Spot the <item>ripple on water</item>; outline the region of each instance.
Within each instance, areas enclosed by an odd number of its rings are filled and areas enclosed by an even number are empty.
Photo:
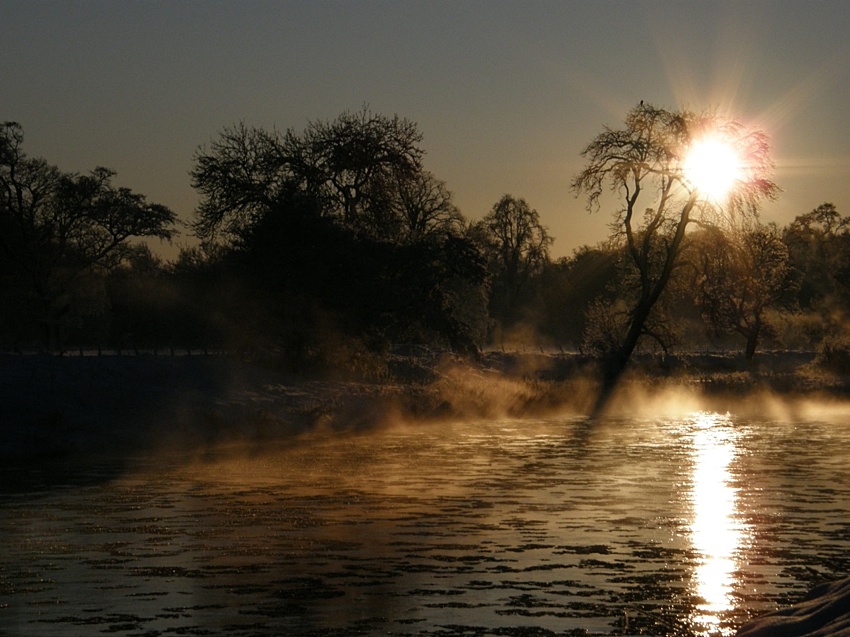
[[[850,523],[846,518],[850,472],[844,460],[850,433],[847,423],[806,423],[805,436],[791,423],[737,421],[727,416],[699,414],[678,421],[624,421],[590,428],[585,421],[563,420],[468,423],[456,426],[390,429],[370,435],[317,436],[307,442],[248,456],[213,454],[204,462],[182,464],[176,455],[157,459],[157,471],[121,476],[101,466],[94,473],[45,484],[35,468],[0,494],[0,635],[139,634],[318,635],[387,633],[402,636],[618,634],[729,635],[750,616],[796,598],[815,581],[850,572]]]

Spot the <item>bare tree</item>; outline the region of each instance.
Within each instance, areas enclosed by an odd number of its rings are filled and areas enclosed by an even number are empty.
[[[796,217],[784,230],[783,239],[789,250],[792,263],[800,278],[801,288],[801,305],[807,308],[816,308],[828,314],[841,306],[850,307],[850,217],[842,217],[832,203],[824,203],[808,213]]]
[[[734,332],[745,338],[745,359],[751,363],[758,345],[767,337],[776,335],[776,330],[770,319],[769,310],[774,309],[781,310],[791,302],[793,287],[788,251],[775,225],[758,226],[742,235],[725,234],[712,230],[702,236],[696,246],[698,274],[694,291],[704,320],[714,334]]]
[[[209,148],[200,148],[194,155],[195,166],[190,173],[192,186],[202,196],[193,226],[195,234],[206,243],[213,244],[219,239],[231,241],[243,235],[246,230],[258,223],[269,210],[275,208],[295,186],[290,167],[291,161],[284,146],[282,137],[276,132],[269,132],[240,123],[223,129]]]
[[[623,243],[636,271],[636,289],[622,334],[603,358],[603,383],[596,410],[603,407],[622,374],[641,337],[645,335],[650,318],[676,267],[688,228],[692,225],[727,227],[755,219],[762,199],[776,197],[779,188],[768,178],[772,168],[767,137],[761,131],[751,131],[738,122],[710,112],[701,114],[669,111],[642,102],[626,116],[624,128],[607,128],[581,152],[588,164],[571,182],[576,194],[586,194],[589,211],[599,210],[605,193],[610,191],[619,204],[614,213],[613,231],[616,238]],[[730,145],[741,159],[741,170],[725,202],[718,203],[695,186],[686,169],[688,154],[695,142],[709,135]]]
[[[366,109],[357,113],[344,113],[331,122],[311,121],[304,131],[268,132],[240,125],[223,131],[211,147],[198,150],[192,175],[193,185],[202,195],[194,226],[206,247],[217,242],[263,295],[267,307],[283,307],[277,318],[289,312],[296,320],[273,320],[268,331],[281,330],[285,347],[299,359],[304,336],[315,339],[316,316],[332,317],[334,329],[363,336],[376,345],[388,339],[446,339],[453,348],[476,351],[486,322],[486,266],[477,244],[465,235],[464,221],[447,187],[422,167],[421,135],[415,124],[405,119],[374,114]]]
[[[332,122],[312,121],[301,136],[297,136],[291,131],[287,132],[285,146],[292,159],[292,169],[296,177],[310,192],[322,197],[327,209],[340,216],[347,224],[371,229],[379,235],[392,234],[398,221],[393,213],[392,204],[397,184],[409,181],[421,174],[424,151],[418,147],[423,138],[414,122],[397,116],[389,117],[373,113],[367,107],[356,113],[345,112]]]
[[[55,348],[59,322],[73,309],[75,292],[81,281],[97,270],[112,265],[130,239],[140,237],[172,238],[175,214],[164,206],[147,202],[144,196],[125,188],[115,188],[111,182],[114,172],[104,168],[96,168],[87,175],[62,172],[42,159],[31,159],[22,151],[23,131],[19,124],[7,122],[0,126],[0,250],[26,284],[40,306],[40,319],[47,328],[49,347]]]
[[[396,207],[400,222],[400,233],[406,241],[416,241],[432,235],[450,235],[457,236],[462,234],[464,218],[452,201],[452,195],[444,182],[436,178],[430,172],[424,171],[410,179],[401,179],[397,185],[397,198]]]
[[[494,313],[509,321],[516,317],[520,300],[532,277],[540,272],[549,259],[549,248],[553,241],[545,227],[541,225],[538,212],[530,207],[522,197],[518,199],[506,194],[495,204],[490,212],[480,221],[478,233],[482,235],[489,250],[491,272],[493,277],[491,304],[496,306]]]
[[[241,124],[223,130],[209,148],[203,147],[195,153],[195,166],[191,172],[192,185],[202,196],[194,225],[195,233],[206,242],[239,238],[270,211],[280,212],[295,198],[312,200],[319,214],[341,220],[347,226],[383,239],[397,238],[405,221],[400,215],[404,210],[402,195],[412,197],[416,188],[436,184],[423,174],[422,159],[424,152],[419,146],[422,136],[414,122],[397,117],[386,117],[364,109],[356,113],[344,113],[331,122],[312,121],[301,134],[291,129],[283,133],[266,131]]]

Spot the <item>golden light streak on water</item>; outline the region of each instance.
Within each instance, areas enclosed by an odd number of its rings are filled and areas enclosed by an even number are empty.
[[[737,436],[729,417],[714,413],[705,412],[694,415],[692,445],[694,457],[691,497],[693,516],[689,529],[693,548],[698,557],[694,576],[695,594],[701,599],[691,620],[694,630],[701,635],[733,635],[735,630],[723,626],[722,615],[734,609],[733,593],[738,556],[745,538],[746,528],[737,518],[737,489],[733,486],[730,466],[737,453],[736,440]]]

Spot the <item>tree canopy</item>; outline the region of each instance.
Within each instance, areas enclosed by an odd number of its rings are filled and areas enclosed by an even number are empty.
[[[610,192],[617,203],[612,213],[614,238],[622,242],[634,268],[637,282],[625,316],[626,322],[604,357],[604,375],[601,405],[613,388],[642,336],[651,335],[646,327],[653,322],[651,316],[678,262],[688,228],[693,225],[729,228],[755,221],[761,201],[776,197],[779,189],[770,177],[772,168],[767,137],[762,132],[750,130],[739,122],[711,112],[672,111],[642,103],[628,113],[622,128],[606,128],[581,152],[587,161],[586,167],[571,181],[574,192],[586,195],[589,211],[598,210],[602,206],[604,193]],[[686,171],[689,149],[698,141],[709,135],[728,143],[741,159],[741,171],[725,200],[718,202],[696,187]]]
[[[756,348],[765,337],[775,335],[776,331],[768,313],[772,309],[787,309],[793,302],[794,285],[792,281],[788,250],[775,225],[757,227],[742,234],[724,234],[712,229],[702,234],[694,249],[698,274],[694,287],[697,303],[708,326],[713,333],[735,332],[745,338],[745,359],[752,362]]]
[[[850,296],[850,217],[842,217],[833,203],[824,203],[807,213],[798,216],[784,229],[783,240],[787,246],[800,283],[800,303],[808,309],[829,309],[838,305],[844,305],[850,308],[850,302],[842,302],[842,297]]]
[[[545,227],[541,224],[539,214],[523,199],[506,194],[493,206],[491,210],[478,224],[477,231],[488,252],[492,277],[491,310],[504,322],[511,323],[517,319],[522,302],[528,300],[522,298],[533,278],[542,271],[549,259],[549,249],[553,241]]]
[[[311,122],[301,134],[290,129],[283,134],[238,125],[224,130],[209,149],[199,149],[191,179],[201,198],[194,225],[195,233],[208,245],[217,242],[235,251],[235,260],[279,316],[293,316],[286,308],[301,306],[303,317],[289,320],[286,327],[278,320],[277,332],[290,330],[299,323],[304,327],[297,337],[283,339],[299,343],[294,349],[302,351],[306,333],[322,321],[352,337],[355,333],[372,342],[436,340],[465,351],[477,351],[486,333],[486,269],[477,244],[465,235],[465,222],[444,182],[423,168],[420,131],[410,120],[374,114],[366,109],[356,113],[344,113],[334,120]]]
[[[401,236],[417,235],[437,224],[444,224],[456,217],[450,194],[441,183],[424,171],[422,164],[421,133],[413,122],[397,117],[387,117],[365,109],[356,113],[344,113],[332,121],[312,121],[301,134],[290,128],[284,133],[249,127],[243,123],[224,129],[210,147],[198,149],[195,156],[195,168],[191,171],[192,185],[202,196],[194,225],[195,232],[203,241],[233,240],[268,212],[282,209],[281,204],[296,194],[314,200],[319,213],[382,239],[397,239]]]
[[[23,129],[18,123],[7,122],[0,125],[0,250],[14,277],[23,282],[22,294],[35,302],[40,321],[48,328],[50,345],[55,345],[57,322],[75,308],[75,286],[95,269],[112,265],[130,239],[148,237],[170,239],[174,234],[175,214],[165,206],[147,202],[145,197],[126,188],[112,186],[113,171],[98,166],[88,174],[65,173],[42,159],[28,157],[23,150]]]
[[[0,129],[0,346],[20,347],[74,343],[152,348],[185,347],[260,352],[295,372],[327,364],[328,370],[389,349],[389,345],[417,343],[474,353],[486,345],[574,348],[598,360],[602,383],[600,406],[617,382],[634,350],[727,347],[743,336],[746,360],[763,344],[785,344],[844,356],[850,301],[850,222],[827,202],[780,228],[759,223],[759,204],[776,197],[766,135],[713,112],[672,111],[641,103],[616,128],[606,128],[584,148],[585,166],[571,183],[591,211],[611,214],[610,239],[552,263],[548,254],[553,240],[537,212],[523,199],[506,194],[475,224],[463,217],[447,184],[425,168],[420,130],[409,120],[362,111],[308,124],[304,130],[269,131],[239,123],[225,129],[196,153],[191,181],[201,197],[192,226],[201,243],[167,263],[138,238],[170,239],[175,233],[176,215],[132,190],[114,185],[115,173],[105,168],[72,174],[24,152],[22,128],[8,121]]]

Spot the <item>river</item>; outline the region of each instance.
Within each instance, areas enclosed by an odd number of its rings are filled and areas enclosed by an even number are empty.
[[[815,582],[850,574],[850,416],[837,412],[824,419],[747,420],[712,412],[695,412],[681,417],[592,421],[574,417],[389,427],[360,433],[319,433],[258,449],[225,448],[190,457],[184,453],[163,452],[114,463],[103,461],[2,470],[0,493],[0,636],[96,635],[362,635],[433,636],[634,634],[728,636],[749,617],[795,600]]]

